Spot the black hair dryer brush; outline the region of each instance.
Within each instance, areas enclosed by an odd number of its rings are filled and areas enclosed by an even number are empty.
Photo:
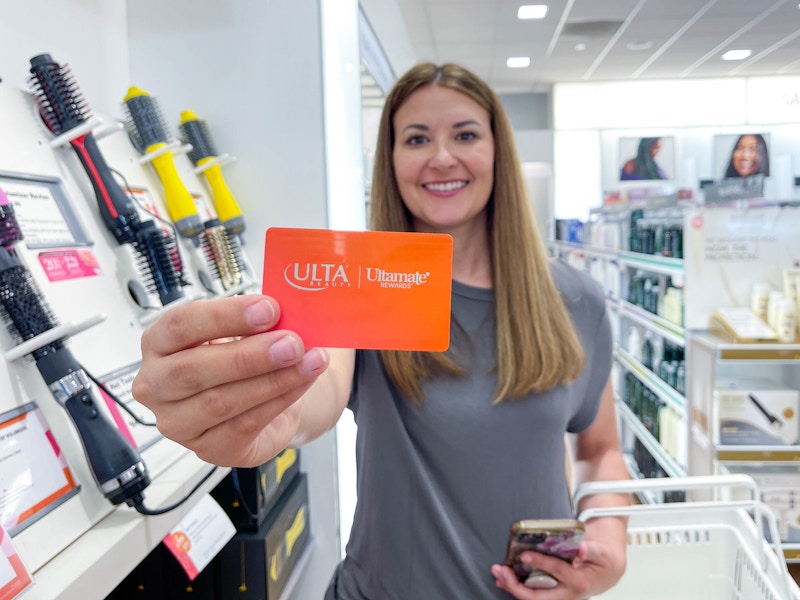
[[[92,388],[92,381],[61,339],[39,347],[31,353],[38,369],[54,398],[64,407],[78,432],[92,474],[101,492],[114,505],[125,502],[130,506],[140,505],[143,499],[142,492],[150,483],[150,477],[138,452],[101,411]],[[0,300],[9,332],[21,342],[29,340],[53,328],[57,324],[28,271],[24,267],[13,249],[0,246]]]
[[[162,230],[156,227],[146,227],[140,220],[136,207],[114,178],[91,132],[79,135],[70,141],[91,181],[96,197],[101,216],[106,226],[119,244],[131,244],[139,255],[144,259],[145,273],[150,287],[154,287],[163,305],[169,304],[183,296],[181,277],[170,250],[171,244]],[[86,121],[90,114],[83,96],[68,67],[55,62],[49,54],[40,54],[31,59],[29,83],[46,125],[56,135],[61,135],[77,127]]]

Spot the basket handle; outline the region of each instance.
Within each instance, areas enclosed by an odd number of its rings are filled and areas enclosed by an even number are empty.
[[[758,500],[760,493],[759,489],[753,477],[743,474],[650,478],[613,481],[598,481],[582,483],[576,490],[574,500],[576,507],[585,496],[596,494],[613,493],[632,493],[640,491],[656,491],[694,489],[744,488],[749,491],[751,500]]]
[[[605,517],[630,516],[639,513],[661,513],[676,512],[683,513],[689,510],[716,510],[722,508],[749,510],[753,511],[753,520],[760,538],[767,547],[771,546],[778,559],[778,566],[787,593],[786,600],[793,598],[790,589],[791,576],[788,571],[786,560],[781,541],[776,518],[769,506],[758,500],[746,500],[744,501],[713,501],[679,502],[669,503],[589,508],[581,512],[578,516],[578,520],[584,523],[593,518]],[[766,572],[768,559],[767,551],[761,551],[761,569]],[[764,521],[766,521],[772,542],[768,543],[764,534]],[[686,489],[677,485],[676,489]],[[614,492],[619,491],[614,487]],[[676,478],[677,482],[682,478]]]

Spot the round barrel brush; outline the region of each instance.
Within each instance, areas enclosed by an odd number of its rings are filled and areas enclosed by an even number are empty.
[[[164,189],[164,199],[170,218],[182,236],[192,238],[203,232],[203,223],[191,194],[185,186],[178,172],[172,151],[168,150],[169,136],[160,108],[150,93],[132,85],[125,96],[123,108],[126,114],[126,120],[129,136],[134,146],[142,153],[155,155],[151,162],[158,175]]]
[[[157,291],[161,302],[165,305],[183,296],[180,272],[173,261],[164,261],[161,257],[169,246],[169,240],[162,230],[144,225],[131,199],[117,182],[107,164],[92,133],[88,132],[69,140],[93,186],[101,219],[119,244],[131,244],[141,259],[139,270],[148,281],[148,287]],[[45,124],[56,136],[64,134],[84,123],[92,114],[68,66],[59,64],[48,54],[40,54],[31,59],[29,83]]]
[[[229,188],[222,174],[221,166],[216,162],[219,156],[217,150],[206,121],[201,119],[192,110],[184,110],[181,114],[179,129],[182,142],[192,145],[192,149],[188,154],[190,160],[198,167],[204,167],[202,172],[208,183],[212,193],[212,199],[219,219],[224,227],[233,234],[240,234],[245,230],[245,224],[241,209]]]

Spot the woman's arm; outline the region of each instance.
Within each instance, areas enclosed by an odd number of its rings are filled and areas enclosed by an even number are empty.
[[[492,572],[497,579],[497,586],[507,591],[520,600],[533,600],[539,598],[560,598],[585,599],[603,592],[613,587],[622,576],[626,567],[627,527],[626,519],[619,517],[591,518],[585,525],[585,535],[577,556],[571,564],[560,559],[535,552],[524,552],[521,556],[523,561],[552,575],[560,584],[551,593],[543,590],[534,591],[519,583],[510,568],[499,565],[492,566]],[[573,437],[574,445],[572,452],[574,458],[573,473],[576,483],[603,480],[621,480],[629,478],[622,454],[617,431],[612,387],[609,381],[604,389],[598,413],[592,424],[584,431]],[[590,507],[628,505],[630,501],[629,495],[599,495],[583,498],[578,513]]]
[[[275,456],[291,442],[309,441],[333,426],[347,403],[354,365],[353,350],[331,351],[315,348],[305,350],[301,339],[292,331],[272,329],[279,320],[280,308],[274,299],[259,295],[240,295],[227,298],[200,300],[168,310],[142,334],[142,364],[132,386],[133,397],[154,412],[159,430],[167,437],[194,451],[202,460],[223,466],[257,466]]]

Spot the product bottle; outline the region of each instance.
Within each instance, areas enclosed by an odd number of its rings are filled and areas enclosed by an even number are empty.
[[[775,319],[776,323],[775,329],[779,342],[786,343],[794,342],[795,338],[796,322],[797,318],[796,311],[796,302],[785,297],[778,306]]]
[[[773,330],[777,330],[777,315],[779,306],[785,297],[783,292],[774,290],[769,293],[768,299],[767,316],[767,323]]]
[[[770,290],[770,286],[765,283],[756,283],[753,287],[751,298],[751,311],[757,316],[765,322],[767,322],[768,312],[768,305]]]
[[[645,336],[645,340],[642,346],[642,352],[641,350],[642,360],[641,358],[642,365],[648,369],[652,370],[653,360],[653,347],[649,333],[648,331]]]

